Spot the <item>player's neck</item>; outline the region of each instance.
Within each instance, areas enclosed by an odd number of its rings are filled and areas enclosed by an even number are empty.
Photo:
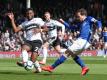
[[[27,18],[28,21],[32,20],[34,18]]]
[[[48,22],[52,19],[48,19],[46,21]]]
[[[83,21],[88,17],[84,16],[83,19]]]

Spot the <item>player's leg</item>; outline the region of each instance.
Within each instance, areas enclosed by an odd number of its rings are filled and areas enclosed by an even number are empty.
[[[51,46],[56,39],[56,37],[51,37],[53,38],[47,39],[48,41],[44,43],[42,52],[43,54],[43,60],[38,63],[42,64],[46,64],[46,61],[48,53],[48,48],[50,44]]]
[[[52,45],[55,49],[57,52],[58,54],[59,52],[60,57],[50,66],[46,66],[42,67],[43,70],[51,72],[57,67],[61,64],[64,63],[67,58],[67,57],[71,56],[69,54],[65,54],[63,53],[67,50],[66,49],[62,49],[61,46],[61,41],[58,37],[53,43]]]
[[[73,53],[73,51],[79,51],[80,50],[81,53],[83,49],[80,49],[84,47],[78,46],[78,44],[75,43],[72,46],[70,46],[70,50],[68,49],[65,51],[66,56],[63,55],[62,56],[61,55],[59,59],[58,59],[54,62],[54,64],[51,65],[52,66],[42,67],[42,69],[46,71],[52,72],[53,69],[54,69],[61,64],[67,59],[67,57],[69,57],[70,55],[73,57],[75,62],[78,64],[82,67],[82,75],[85,75],[88,72],[89,69],[85,66],[84,62],[81,60],[81,58],[77,56],[78,55]],[[78,43],[78,42],[77,42]],[[81,48],[80,47],[81,47]]]
[[[36,40],[32,42],[32,51],[31,60],[34,64],[34,66],[36,70],[36,72],[41,72],[41,68],[39,62],[37,60],[38,55],[39,57],[38,51],[41,47],[42,46],[42,42],[40,40]]]
[[[81,68],[85,66],[84,61],[77,55],[74,56],[76,57],[72,57],[73,59]],[[73,44],[68,40],[69,41],[67,41],[61,45],[63,46],[63,47],[67,49],[69,47]]]
[[[21,55],[22,61],[21,62],[17,62],[17,66],[18,65],[22,67],[24,67],[25,66],[27,61],[28,61],[29,55],[28,57],[28,52],[26,51],[29,51],[31,49],[30,46],[29,46],[25,44],[21,46],[23,47],[22,48],[21,52],[22,56]]]
[[[66,59],[70,56],[67,52],[67,54],[63,54],[50,66],[46,66],[42,67],[42,70],[51,72],[57,67],[66,61]]]
[[[107,49],[104,49],[104,53],[103,57],[106,58]]]
[[[57,59],[52,65],[52,66],[49,67],[51,68],[50,71],[51,71],[52,68],[52,71],[54,69],[61,64],[67,59],[67,56],[63,55],[60,54],[63,54],[64,53],[66,49],[63,49],[61,48],[59,40],[55,43],[54,44],[55,50],[62,56],[59,56],[61,57]],[[85,68],[85,65],[83,61],[84,60],[80,60],[82,59],[78,56],[76,54],[75,57],[73,55],[73,60],[83,68],[84,66]],[[71,51],[67,50],[66,53],[68,54],[69,53],[73,53]]]
[[[71,55],[67,54],[63,54],[50,66],[46,66],[42,67],[42,70],[51,72],[57,67],[66,61],[66,59]]]
[[[51,72],[58,66],[63,63],[64,63],[64,62],[67,58],[69,55],[68,54],[66,55],[62,53],[67,49],[62,49],[60,45],[60,40],[56,39],[58,40],[56,40],[53,42],[53,46],[57,52],[58,54],[59,52],[60,57],[50,66],[48,66],[42,67],[43,70]]]
[[[76,40],[76,44],[75,42],[72,46],[69,47],[65,53],[67,53],[67,51],[68,51],[76,63],[80,66],[81,66],[82,70],[81,74],[84,75],[88,72],[89,69],[88,68],[84,63],[82,59],[78,56],[77,55],[79,54],[84,50],[90,47],[90,43],[85,40],[81,39]]]
[[[45,42],[43,46],[42,47],[43,58],[42,61],[38,62],[41,64],[46,64],[47,54],[48,56],[48,49],[47,51],[48,47],[48,42]]]
[[[72,52],[70,50],[66,50],[65,54],[66,52],[66,54],[69,53],[71,55],[73,59],[81,68],[82,69],[81,74],[84,75],[89,71],[89,69],[85,64],[83,60],[77,55],[76,55]]]
[[[107,54],[107,43],[105,41],[104,46],[104,58],[106,58]]]
[[[75,58],[74,56],[72,57],[75,62],[82,68],[85,67],[85,63],[84,62],[79,56],[75,55]],[[66,49],[63,49],[59,46],[61,45],[57,45],[55,48],[59,54],[63,54],[64,53]],[[71,51],[70,53],[72,53]]]
[[[34,68],[37,70],[34,72],[41,72],[41,68],[39,62],[37,61],[38,55],[39,57],[38,52],[33,52],[31,55],[31,61],[33,62],[34,66]]]

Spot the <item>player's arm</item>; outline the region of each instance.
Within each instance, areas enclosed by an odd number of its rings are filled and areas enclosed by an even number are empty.
[[[70,28],[70,26],[67,22],[62,19],[59,19],[59,20],[63,25],[64,23],[65,28]]]
[[[12,13],[8,13],[8,17],[10,18],[12,26],[15,32],[17,32],[21,30],[22,28],[21,27],[17,27],[14,20],[14,14]]]
[[[90,17],[91,22],[95,23],[97,25],[98,31],[99,32],[101,33],[102,29],[102,25],[101,21],[94,19],[96,18]]]
[[[46,23],[40,18],[38,18],[37,24],[40,28],[39,27],[38,32],[47,32],[48,30],[47,26],[43,25]]]
[[[101,34],[102,29],[102,25],[101,21],[97,21],[98,30]]]
[[[65,26],[61,23],[57,21],[55,21],[55,26],[61,27],[62,29],[62,33],[64,36],[65,30]]]
[[[63,25],[64,23],[65,28],[71,30],[75,30],[76,29],[75,25],[71,24],[73,25],[71,25],[67,22],[62,19],[59,19],[59,20]],[[72,23],[73,23],[73,22],[72,21]],[[77,23],[77,25],[78,25],[78,24]]]
[[[41,26],[44,28],[41,28],[41,32],[46,32],[50,30],[46,27],[48,26]]]
[[[48,28],[43,28],[46,26],[39,26],[39,28],[37,28],[36,27],[35,32],[39,33],[37,32],[47,32],[48,30]]]

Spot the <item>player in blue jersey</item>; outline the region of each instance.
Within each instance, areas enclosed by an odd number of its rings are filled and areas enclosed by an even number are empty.
[[[107,55],[107,27],[104,27],[103,32],[104,45],[104,59]]]
[[[52,72],[55,68],[61,64],[70,56],[71,56],[76,60],[74,61],[82,67],[82,73],[80,74],[85,75],[89,70],[89,68],[83,64],[81,60],[77,55],[79,55],[81,52],[90,47],[91,43],[90,45],[90,41],[92,32],[92,24],[95,23],[97,25],[99,33],[100,31],[101,33],[102,28],[101,30],[102,25],[101,22],[92,17],[88,16],[87,15],[87,11],[84,9],[80,9],[78,10],[77,10],[76,14],[76,18],[79,22],[79,23],[78,27],[80,28],[80,32],[79,36],[76,41],[74,41],[72,45],[66,50],[64,55],[60,56],[60,58],[59,58],[50,66],[46,66],[42,67],[42,70]]]

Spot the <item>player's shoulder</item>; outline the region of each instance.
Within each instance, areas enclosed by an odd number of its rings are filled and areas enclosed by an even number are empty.
[[[97,20],[95,18],[91,16],[87,16],[87,20],[91,22]]]
[[[33,18],[33,20],[42,20],[42,18],[36,17],[37,18]]]
[[[27,18],[25,21],[18,25],[23,25],[23,26],[27,24],[28,22]]]
[[[55,20],[53,19],[51,19],[50,22],[55,22]]]
[[[95,17],[89,16],[87,16],[87,19],[91,19]]]
[[[87,16],[87,18],[91,20],[91,19],[95,19],[95,18],[91,16]]]
[[[52,20],[55,22],[60,22],[57,20]]]
[[[52,19],[51,22],[55,23],[55,24],[60,22],[57,20]]]

